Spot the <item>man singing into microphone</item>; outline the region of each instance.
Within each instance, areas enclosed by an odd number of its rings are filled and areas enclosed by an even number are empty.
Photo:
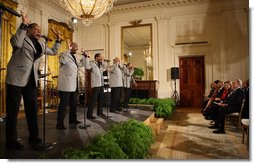
[[[125,67],[124,65],[123,76],[123,83],[125,94],[124,104],[124,108],[127,108],[125,109],[129,108],[128,106],[131,95],[131,82],[135,83],[133,84],[136,85],[136,83],[134,79],[133,80],[132,76],[134,72],[134,68],[131,63],[128,63]]]
[[[107,69],[106,63],[104,61],[103,63],[103,58],[101,54],[99,53],[98,53],[94,55],[95,61],[91,61],[90,64],[87,68],[87,69],[91,69],[91,82],[92,92],[92,96],[87,113],[87,118],[90,119],[95,119],[95,117],[93,115],[93,110],[97,101],[98,101],[97,106],[97,115],[100,117],[105,117],[105,116],[102,111],[103,90],[104,82],[103,76],[103,72]],[[106,60],[106,61],[110,62],[107,60]]]
[[[123,86],[123,71],[122,73],[123,68],[120,65],[120,59],[119,57],[115,57],[113,61],[113,65],[110,66],[109,69],[110,74],[109,83],[111,90],[111,105],[110,112],[115,113],[117,109],[117,111],[121,111],[120,101],[121,95],[121,90]]]
[[[29,131],[29,138],[28,140],[34,149],[43,142],[38,136],[39,135],[37,117],[37,98],[38,76],[38,68],[39,62],[43,54],[56,55],[61,44],[60,34],[57,34],[57,38],[56,42],[52,48],[49,48],[44,45],[46,44],[45,39],[41,39],[41,29],[39,25],[35,23],[30,24],[29,18],[21,11],[22,17],[22,22],[20,26],[12,37],[10,41],[13,48],[12,55],[7,67],[7,75],[6,80],[7,86],[6,109],[6,147],[10,149],[22,149],[23,145],[17,141],[17,115],[18,115],[21,98],[23,96],[26,118]]]
[[[87,66],[89,63],[89,61],[85,59],[84,54],[80,61],[77,61],[75,55],[78,49],[78,47],[77,43],[73,42],[69,44],[69,50],[68,50],[61,55],[59,60],[60,64],[59,69],[58,86],[58,90],[60,95],[60,103],[58,108],[57,117],[57,121],[56,128],[59,129],[67,129],[64,125],[64,120],[66,113],[67,106],[70,105],[69,119],[69,123],[72,124],[77,124],[81,123],[81,122],[77,120],[77,114],[76,116],[77,106],[78,84],[78,67]]]

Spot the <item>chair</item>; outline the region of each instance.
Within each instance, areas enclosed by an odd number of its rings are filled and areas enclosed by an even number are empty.
[[[241,121],[242,113],[244,105],[245,99],[243,99],[241,107],[240,112],[237,112],[229,114],[226,115],[225,124],[227,120],[232,121],[237,128],[240,128],[241,126]]]
[[[249,119],[241,119],[242,129],[242,143],[244,143],[245,134],[246,134],[247,140],[247,150],[249,150]]]

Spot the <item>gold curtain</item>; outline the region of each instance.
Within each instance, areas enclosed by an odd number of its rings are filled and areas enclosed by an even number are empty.
[[[54,21],[56,20],[49,19],[48,22],[48,37],[53,40],[53,42],[49,42],[48,45],[49,47],[53,46],[54,42],[55,42],[56,36],[53,31],[58,31],[62,34],[63,38],[63,39],[59,52],[59,54],[62,52],[66,51],[68,48],[68,43],[66,42],[72,41],[73,34],[73,30],[66,24],[61,22]],[[56,56],[49,56],[48,59],[48,69],[51,73],[51,76],[47,79],[52,83],[52,87],[55,88],[57,87],[57,79],[51,77],[58,76],[59,72],[59,55],[58,55]]]
[[[10,43],[10,39],[13,34],[15,34],[16,30],[16,17],[13,15],[5,11],[3,11],[1,19],[1,31],[0,37],[1,35],[0,52],[0,68],[6,69],[4,70],[0,70],[0,117],[2,117],[6,112],[6,84],[5,86],[6,78],[6,70],[7,64],[11,56],[12,52],[12,48]],[[0,0],[0,3],[16,11],[18,3],[17,5],[17,3],[10,0]]]

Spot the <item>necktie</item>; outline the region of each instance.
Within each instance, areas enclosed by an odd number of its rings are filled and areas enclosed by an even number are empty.
[[[77,65],[77,62],[75,57],[74,54],[71,54],[71,55],[73,58],[76,65]]]

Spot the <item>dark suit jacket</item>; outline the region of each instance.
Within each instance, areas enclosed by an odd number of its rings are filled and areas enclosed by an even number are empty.
[[[230,114],[228,113],[240,112],[241,107],[243,99],[245,98],[245,94],[243,90],[240,88],[236,89],[238,90],[232,91],[233,93],[230,95],[229,96],[227,99],[226,105],[227,104],[228,104],[226,112],[226,113]]]
[[[242,114],[242,118],[249,118],[249,88],[244,91],[246,91],[245,94],[245,100],[243,109]]]

